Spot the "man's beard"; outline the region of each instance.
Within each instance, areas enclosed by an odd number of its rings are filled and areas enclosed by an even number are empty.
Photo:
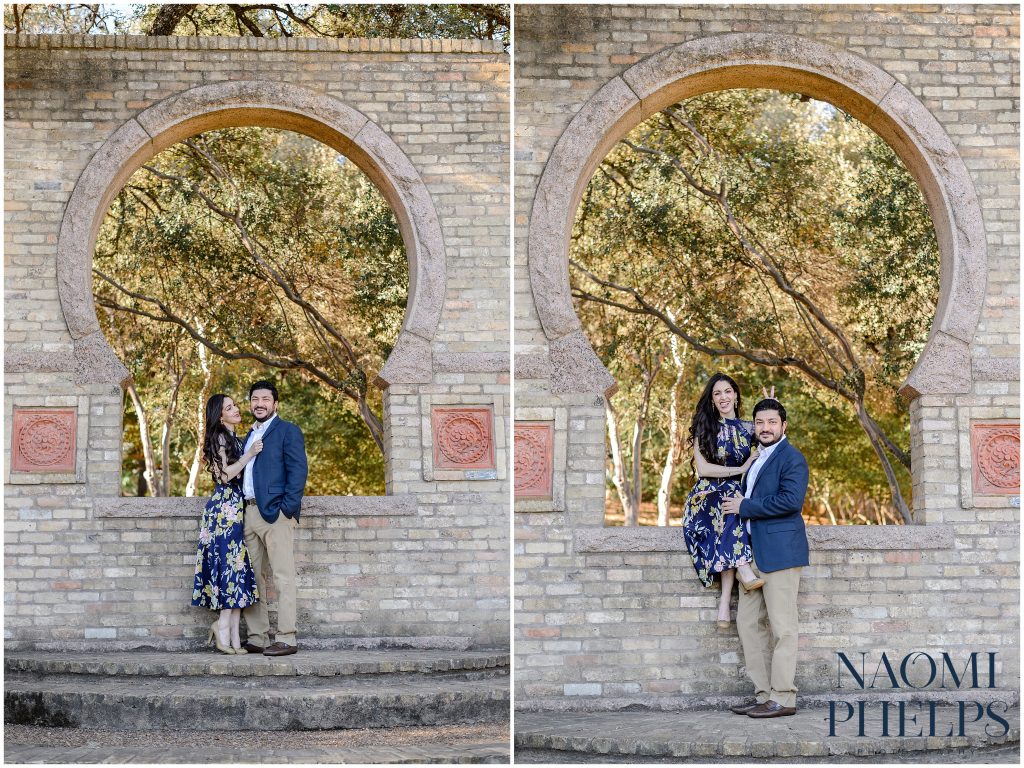
[[[780,434],[777,438],[774,439],[769,442],[765,442],[759,435],[758,438],[758,442],[761,447],[769,447],[775,444],[781,440],[784,435]]]
[[[261,417],[257,416],[254,411],[253,415],[256,421],[261,424],[268,420],[275,415],[272,411]]]

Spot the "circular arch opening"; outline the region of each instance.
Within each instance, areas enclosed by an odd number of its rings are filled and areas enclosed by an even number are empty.
[[[92,255],[98,230],[115,196],[139,167],[163,150],[188,137],[217,128],[252,126],[290,130],[320,141],[353,161],[376,184],[394,213],[408,254],[410,276],[407,308],[398,340],[378,379],[382,387],[395,383],[421,383],[431,380],[430,342],[439,322],[445,287],[444,247],[439,221],[428,191],[408,158],[383,130],[364,115],[330,97],[283,83],[244,81],[197,87],[159,102],[125,123],[101,146],[83,172],[68,203],[58,241],[58,287],[61,304],[75,346],[76,382],[124,384],[128,374],[100,330],[92,295]]]

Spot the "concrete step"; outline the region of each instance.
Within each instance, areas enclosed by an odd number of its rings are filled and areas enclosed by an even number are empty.
[[[934,736],[930,723],[930,708],[926,705],[906,706],[905,736],[897,736],[899,726],[898,705],[890,704],[889,737],[884,735],[880,701],[866,708],[862,726],[858,713],[848,721],[842,709],[831,723],[829,708],[801,708],[794,716],[761,720],[735,715],[728,711],[556,713],[517,713],[515,719],[515,751],[545,750],[591,757],[596,755],[619,756],[641,756],[659,759],[718,758],[749,759],[878,755],[1020,743],[1020,709],[995,710],[1010,726],[1006,729],[986,714],[974,723],[975,710],[968,707],[962,735],[959,728],[960,706],[935,706]]]
[[[172,677],[211,676],[246,677],[281,676],[307,676],[324,677],[405,673],[475,673],[490,670],[497,674],[508,674],[510,655],[503,651],[406,650],[401,652],[377,650],[349,650],[303,651],[291,656],[275,657],[248,654],[235,656],[207,652],[177,653],[169,652],[75,653],[18,652],[5,655],[4,668],[6,674],[138,676]]]
[[[188,726],[200,730],[315,730],[506,722],[509,714],[508,655],[502,652],[328,651],[304,652],[280,659],[257,656],[226,656],[218,654],[117,653],[105,656],[68,654],[59,657],[37,653],[13,654],[5,658],[5,722],[31,725],[153,730]]]
[[[204,649],[207,627],[196,627],[192,637],[174,639],[168,638],[141,638],[125,640],[74,640],[18,642],[5,643],[5,652],[25,652],[34,651],[64,653],[107,653],[127,651],[155,652],[160,651],[180,653]],[[433,650],[466,651],[472,646],[471,637],[449,636],[420,636],[400,637],[378,636],[328,637],[314,637],[302,636],[299,640],[301,650]]]
[[[578,696],[558,698],[531,698],[516,696],[516,712],[610,712],[627,711],[648,712],[655,711],[678,712],[721,710],[748,700],[751,695],[717,694],[691,694],[674,696],[656,695],[616,697],[612,696]],[[1020,705],[1020,693],[1018,689],[995,688],[965,688],[959,689],[876,689],[872,690],[844,689],[821,693],[799,693],[800,707],[828,707],[830,701],[860,702],[883,702],[926,703],[932,701],[955,706],[959,701],[975,701],[985,705],[998,702],[1013,707]]]
[[[461,745],[386,746],[339,748],[250,750],[209,747],[182,747],[156,750],[142,747],[79,747],[69,748],[30,746],[5,747],[5,762],[23,764],[99,763],[112,764],[167,764],[172,763],[195,764],[394,764],[509,764],[510,748],[508,742]]]

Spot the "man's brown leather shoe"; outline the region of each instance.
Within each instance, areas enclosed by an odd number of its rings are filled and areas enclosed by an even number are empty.
[[[262,651],[263,655],[270,656],[283,656],[297,653],[297,646],[291,646],[281,642],[276,642]]]
[[[247,642],[241,647],[249,654],[261,654],[264,652],[264,648],[248,642]]]
[[[730,707],[730,711],[739,715],[745,715],[760,705],[755,700],[753,703],[738,705]]]
[[[759,705],[751,710],[747,713],[748,717],[761,719],[795,715],[797,711],[795,707],[785,707],[773,700],[768,701]]]

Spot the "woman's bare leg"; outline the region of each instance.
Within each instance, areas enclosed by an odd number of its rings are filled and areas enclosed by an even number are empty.
[[[237,650],[241,648],[240,635],[240,625],[241,609],[231,609],[230,626],[230,635],[231,647]]]
[[[718,610],[718,621],[730,621],[730,612],[731,598],[735,577],[735,572],[732,568],[721,573],[721,584],[722,588]]]
[[[219,640],[222,646],[226,646],[230,645],[230,634],[232,609],[222,609],[219,613],[217,625],[217,632]]]
[[[748,563],[742,563],[737,565],[737,570],[739,571],[740,577],[743,581],[748,582],[755,580],[757,577],[756,575]]]

